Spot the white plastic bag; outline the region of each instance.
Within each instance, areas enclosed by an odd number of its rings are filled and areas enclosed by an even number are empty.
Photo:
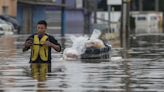
[[[85,45],[87,49],[88,48],[97,48],[98,49],[106,47],[105,46],[102,40],[98,39],[94,39],[92,40],[88,40]]]
[[[66,60],[76,60],[80,58],[80,56],[76,49],[72,48],[66,48],[63,53],[63,58]]]
[[[101,34],[101,31],[97,29],[94,29],[92,35],[90,36],[90,40],[98,39]]]
[[[85,51],[85,44],[88,39],[88,36],[85,35],[85,36],[76,37],[72,35],[71,37],[72,43],[73,41],[72,48],[76,50],[77,50],[77,51],[79,54],[83,54]]]
[[[66,60],[75,60],[80,58],[80,55],[84,53],[86,48],[85,49],[85,44],[88,39],[88,36],[83,36],[77,37],[73,35],[70,36],[70,37],[73,43],[71,48],[66,48],[63,53],[63,58]]]
[[[100,34],[101,36],[101,31],[97,29],[94,29],[94,30],[90,38],[91,39],[87,41],[85,45],[87,49],[88,48],[90,47],[93,48],[101,48],[105,47],[105,46],[102,40],[99,39]]]

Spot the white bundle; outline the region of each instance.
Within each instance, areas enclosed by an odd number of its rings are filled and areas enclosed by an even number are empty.
[[[85,45],[88,49],[88,47],[95,48],[101,48],[105,47],[105,46],[102,40],[99,39],[100,34],[101,36],[101,31],[97,29],[94,29],[94,30],[90,38],[91,39],[87,41]]]
[[[89,40],[87,41],[85,46],[87,47],[85,48],[97,48],[98,49],[106,47],[105,46],[103,42],[101,42],[103,41],[99,39],[95,39],[93,40]]]
[[[66,60],[76,60],[80,58],[80,55],[84,53],[85,51],[85,44],[88,39],[88,37],[86,36],[74,37],[76,36],[71,35],[71,37],[70,37],[73,43],[71,48],[66,48],[63,53],[63,58]]]
[[[94,29],[94,30],[89,40],[88,41],[88,36],[82,36],[78,37],[71,35],[70,37],[72,41],[73,42],[72,47],[68,48],[65,49],[63,53],[63,58],[66,60],[76,60],[80,58],[80,55],[84,53],[87,47],[100,48],[106,47],[105,46],[102,40],[99,39],[100,34],[101,36],[101,31],[96,29]]]
[[[80,58],[79,56],[80,56],[76,49],[72,48],[66,48],[63,53],[63,58],[66,60],[76,60]]]

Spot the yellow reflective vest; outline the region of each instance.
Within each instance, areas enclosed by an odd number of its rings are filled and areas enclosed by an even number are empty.
[[[32,49],[32,53],[31,58],[32,62],[36,61],[39,55],[41,59],[41,60],[46,61],[48,61],[48,47],[44,45],[43,44],[47,41],[48,37],[49,36],[45,35],[39,40],[39,39],[38,35],[34,35],[34,37],[33,44],[34,44],[31,49]]]

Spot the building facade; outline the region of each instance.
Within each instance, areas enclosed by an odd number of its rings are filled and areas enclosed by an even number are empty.
[[[66,33],[79,33],[83,32],[83,26],[84,22],[82,5],[82,1],[80,0],[65,0],[65,4],[63,6],[62,1],[63,0],[18,0],[17,7],[17,19],[21,25],[21,32],[19,33],[35,33],[36,31],[36,25],[39,20],[46,20],[48,23],[48,32],[54,34],[52,33],[56,33],[60,34],[61,32],[61,28],[64,27],[65,30],[63,31]],[[64,12],[65,11],[64,15],[62,15],[62,6],[66,7],[65,8]],[[62,27],[62,25],[63,21],[65,25],[63,26]],[[64,20],[61,19],[64,18]]]
[[[39,20],[46,20],[48,23],[48,31],[51,33],[61,33],[61,29],[64,27],[65,31],[63,32],[68,33],[82,33],[84,30],[85,19],[84,16],[85,9],[83,9],[83,0],[65,0],[65,4],[62,4],[62,0],[0,0],[0,15],[8,15],[17,19],[20,25],[20,32],[18,33],[32,33],[36,32],[36,25]],[[64,15],[62,15],[62,7],[65,6]],[[63,26],[62,23],[66,24]],[[61,19],[64,18],[64,20]]]
[[[54,6],[50,6],[46,7],[46,19],[48,22],[48,26],[50,34],[51,33],[56,33],[60,34],[61,32],[62,27],[63,27],[65,27],[63,31],[65,31],[63,32],[67,34],[76,33],[82,33],[83,31],[84,19],[82,6],[82,2],[81,1],[83,0],[65,0],[65,8],[64,12],[65,11],[64,15],[60,14],[62,13],[61,8],[61,6],[60,6],[62,2],[61,1],[63,0],[56,0],[55,4]],[[65,19],[62,21],[61,17]],[[62,22],[64,22],[64,26],[62,24]]]
[[[17,13],[17,0],[0,0],[0,15],[8,15],[14,17],[16,17]]]
[[[34,33],[36,29],[35,30],[37,22],[40,20],[46,19],[46,15],[45,14],[46,10],[46,6],[50,6],[55,4],[54,3],[53,0],[18,0],[17,5],[17,19],[21,25],[21,32],[19,33]]]

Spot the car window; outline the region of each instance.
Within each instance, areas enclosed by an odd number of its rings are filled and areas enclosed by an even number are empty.
[[[146,17],[139,17],[136,19],[141,20],[146,20]]]
[[[1,24],[5,24],[6,22],[0,19],[0,22]]]

